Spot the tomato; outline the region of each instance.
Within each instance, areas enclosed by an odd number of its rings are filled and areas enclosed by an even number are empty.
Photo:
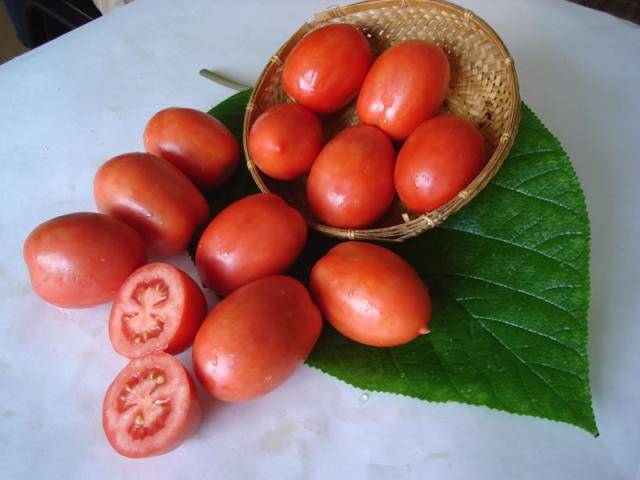
[[[369,226],[381,217],[391,204],[394,195],[393,174],[395,155],[392,143],[384,133],[375,127],[359,125],[344,129],[322,149],[309,174],[307,185],[307,196],[310,208],[321,221],[328,225],[345,228],[360,228]]]
[[[152,250],[163,255],[175,255],[186,248],[198,225],[204,223],[208,219],[209,211],[206,200],[191,182],[174,165],[159,157],[145,153],[129,153],[115,157],[101,166],[94,179],[94,198],[99,211],[112,215],[126,222],[139,232]]]
[[[431,303],[428,290],[414,269],[403,259],[391,251],[377,245],[359,242],[346,242],[337,245],[316,263],[311,272],[310,284],[313,297],[326,319],[340,332],[355,341],[372,346],[385,347],[396,346],[409,342],[421,334],[428,333],[428,324],[431,313]]]
[[[111,310],[109,322],[109,334],[111,342],[117,353],[129,358],[136,358],[152,352],[163,351],[173,354],[181,353],[192,344],[195,335],[207,312],[204,295],[196,283],[184,271],[165,263],[153,263],[136,270],[125,282],[119,290]]]
[[[201,278],[206,285],[219,295],[227,295],[239,287],[259,278],[285,272],[294,262],[303,248],[307,235],[306,223],[298,211],[288,206],[284,200],[274,194],[256,194],[244,198],[232,204],[213,219],[200,238],[196,252],[196,264]]]
[[[148,123],[143,134],[144,145],[147,152],[166,159],[177,167],[200,189],[209,190],[218,187],[232,175],[239,163],[239,147],[236,139],[229,129],[217,119],[203,112],[187,108],[168,108],[155,114]]]
[[[371,50],[365,36],[354,27],[344,24],[332,24],[314,30],[299,41],[286,58],[282,74],[283,85],[286,93],[302,105],[319,114],[333,113],[343,107],[356,96],[371,64]]]
[[[423,121],[436,114],[445,99],[450,78],[450,67],[446,54],[436,45],[420,40],[408,40],[399,43],[382,53],[374,63],[362,86],[357,104],[357,113],[363,123],[378,126],[395,140],[404,140]]]
[[[209,315],[198,332],[193,347],[193,363],[197,377],[213,397],[228,402],[239,402],[254,399],[269,392],[284,382],[299,365],[307,358],[318,338],[322,327],[322,318],[304,286],[292,278],[278,275],[259,279],[240,288],[220,302]]]
[[[251,157],[261,171],[271,177],[282,180],[292,180],[308,172],[322,146],[323,136],[321,124],[314,114],[305,108],[296,104],[284,103],[273,106],[260,115],[253,125],[250,132],[248,146]]]
[[[103,429],[110,444],[121,455],[134,458],[147,457],[162,454],[179,446],[198,426],[201,418],[201,408],[193,380],[179,361],[169,354],[163,353],[154,353],[131,361],[117,376],[106,393],[103,404]]]
[[[23,255],[29,271],[31,283],[35,292],[47,302],[60,307],[71,308],[83,308],[107,302],[113,299],[118,289],[124,281],[133,271],[146,263],[147,258],[143,240],[133,229],[116,218],[96,213],[73,213],[52,219],[36,227],[27,238],[24,244]]]
[[[461,117],[442,115],[426,121],[412,133],[399,152],[395,170],[395,183],[398,194],[403,203],[411,210],[422,213],[437,209],[452,199],[474,179],[484,167],[487,157],[486,149],[482,134],[471,121]]]

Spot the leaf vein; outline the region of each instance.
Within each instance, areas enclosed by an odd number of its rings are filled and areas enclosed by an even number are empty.
[[[504,189],[520,194],[529,198],[535,199],[539,201],[545,202],[570,212],[575,215],[579,214],[573,210],[565,205],[561,203],[548,198],[542,197],[522,191],[517,189],[498,182],[494,180],[491,184]]]
[[[476,315],[472,314],[474,318],[479,319],[491,321],[509,326],[513,328],[520,329],[530,333],[541,337],[556,343],[567,349],[568,349],[575,353],[582,358],[583,354],[579,350],[572,346],[556,338],[544,333],[509,321],[502,319],[491,317]]]
[[[482,321],[478,320],[479,325],[492,337],[506,349],[524,366],[537,378],[545,384],[574,414],[577,418],[581,418],[583,416],[575,409],[576,408],[567,401],[553,386],[547,379],[538,372],[515,352],[509,345],[504,343],[498,336],[494,334],[492,330],[487,327]]]
[[[527,251],[544,257],[548,259],[561,264],[567,267],[577,273],[579,273],[576,267],[572,264],[531,247],[505,239],[489,235],[484,233],[480,233],[476,231],[464,230],[456,228],[443,224],[437,228],[454,231],[469,235],[473,235],[490,240],[508,244],[513,247],[522,249]]]
[[[559,310],[564,312],[569,315],[572,319],[576,319],[573,313],[566,308],[534,293],[513,287],[481,277],[459,273],[444,273],[440,272],[435,275],[458,277],[481,282],[506,289],[532,298],[556,308]]]

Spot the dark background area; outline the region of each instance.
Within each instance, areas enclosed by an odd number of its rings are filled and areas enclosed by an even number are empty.
[[[38,46],[99,17],[101,13],[95,6],[92,0],[0,0],[0,64],[1,64],[30,49]],[[568,0],[588,7],[603,11],[624,19],[640,24],[640,0]]]

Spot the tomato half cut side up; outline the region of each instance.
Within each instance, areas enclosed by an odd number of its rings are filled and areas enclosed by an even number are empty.
[[[137,358],[149,353],[163,351],[173,354],[180,353],[190,346],[206,314],[206,303],[203,293],[193,279],[176,267],[165,263],[153,263],[140,268],[130,275],[119,290],[111,310],[109,322],[109,337],[116,352],[128,358]]]
[[[165,453],[179,446],[199,425],[201,417],[201,408],[193,381],[189,374],[179,361],[169,354],[158,353],[132,360],[118,375],[107,391],[103,405],[103,428],[109,443],[119,454],[133,458],[148,457]]]

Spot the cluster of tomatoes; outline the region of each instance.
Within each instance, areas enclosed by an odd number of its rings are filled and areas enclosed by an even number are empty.
[[[298,257],[307,239],[307,226],[300,213],[275,194],[255,194],[233,203],[212,219],[197,242],[196,263],[201,282],[223,298],[209,313],[201,287],[185,273],[168,263],[147,263],[147,249],[167,257],[183,251],[210,214],[202,191],[214,190],[228,179],[240,162],[237,140],[221,122],[199,111],[173,107],[153,115],[144,132],[145,153],[129,153],[110,159],[97,171],[93,187],[98,213],[75,213],[55,218],[35,228],[25,242],[24,254],[34,290],[49,303],[68,308],[82,308],[114,300],[109,319],[109,336],[115,351],[131,360],[109,387],[103,404],[103,426],[110,444],[121,454],[132,457],[156,456],[175,447],[197,427],[202,412],[191,375],[174,356],[193,345],[193,364],[197,378],[214,398],[232,403],[254,399],[276,388],[307,358],[321,333],[323,317],[348,338],[375,347],[402,345],[427,332],[432,306],[427,288],[410,265],[390,250],[364,242],[343,242],[332,249],[311,269],[310,290],[286,273]],[[468,121],[454,117],[436,117],[421,123],[440,108],[450,78],[447,57],[434,45],[417,41],[404,42],[383,53],[371,67],[371,51],[364,35],[348,25],[333,25],[314,31],[302,40],[286,61],[283,76],[287,93],[299,103],[273,106],[256,121],[248,142],[254,160],[265,173],[279,179],[293,179],[308,172],[309,201],[316,215],[331,225],[350,227],[369,225],[383,214],[394,194],[394,184],[402,200],[416,210],[428,209],[469,180],[446,177],[445,169],[467,172],[469,165],[484,162],[483,138]],[[365,125],[347,128],[322,148],[322,129],[314,113],[327,114],[345,106],[359,91],[358,112]],[[391,140],[407,139],[396,161]]]
[[[257,167],[266,175],[279,180],[290,181],[307,174],[306,188],[308,205],[315,216],[324,224],[342,228],[366,228],[377,222],[389,208],[396,193],[409,210],[420,213],[437,209],[452,199],[474,179],[485,165],[487,156],[483,136],[472,122],[459,116],[437,115],[444,101],[450,81],[450,65],[446,55],[437,45],[419,40],[403,41],[386,50],[372,63],[371,49],[366,37],[351,25],[335,24],[314,30],[300,41],[286,58],[282,73],[283,90],[296,102],[275,105],[260,115],[252,126],[248,140],[248,150]],[[340,111],[357,96],[356,111],[361,124],[346,128],[323,146],[323,133],[318,115],[327,115]],[[404,142],[396,156],[393,142]]]

